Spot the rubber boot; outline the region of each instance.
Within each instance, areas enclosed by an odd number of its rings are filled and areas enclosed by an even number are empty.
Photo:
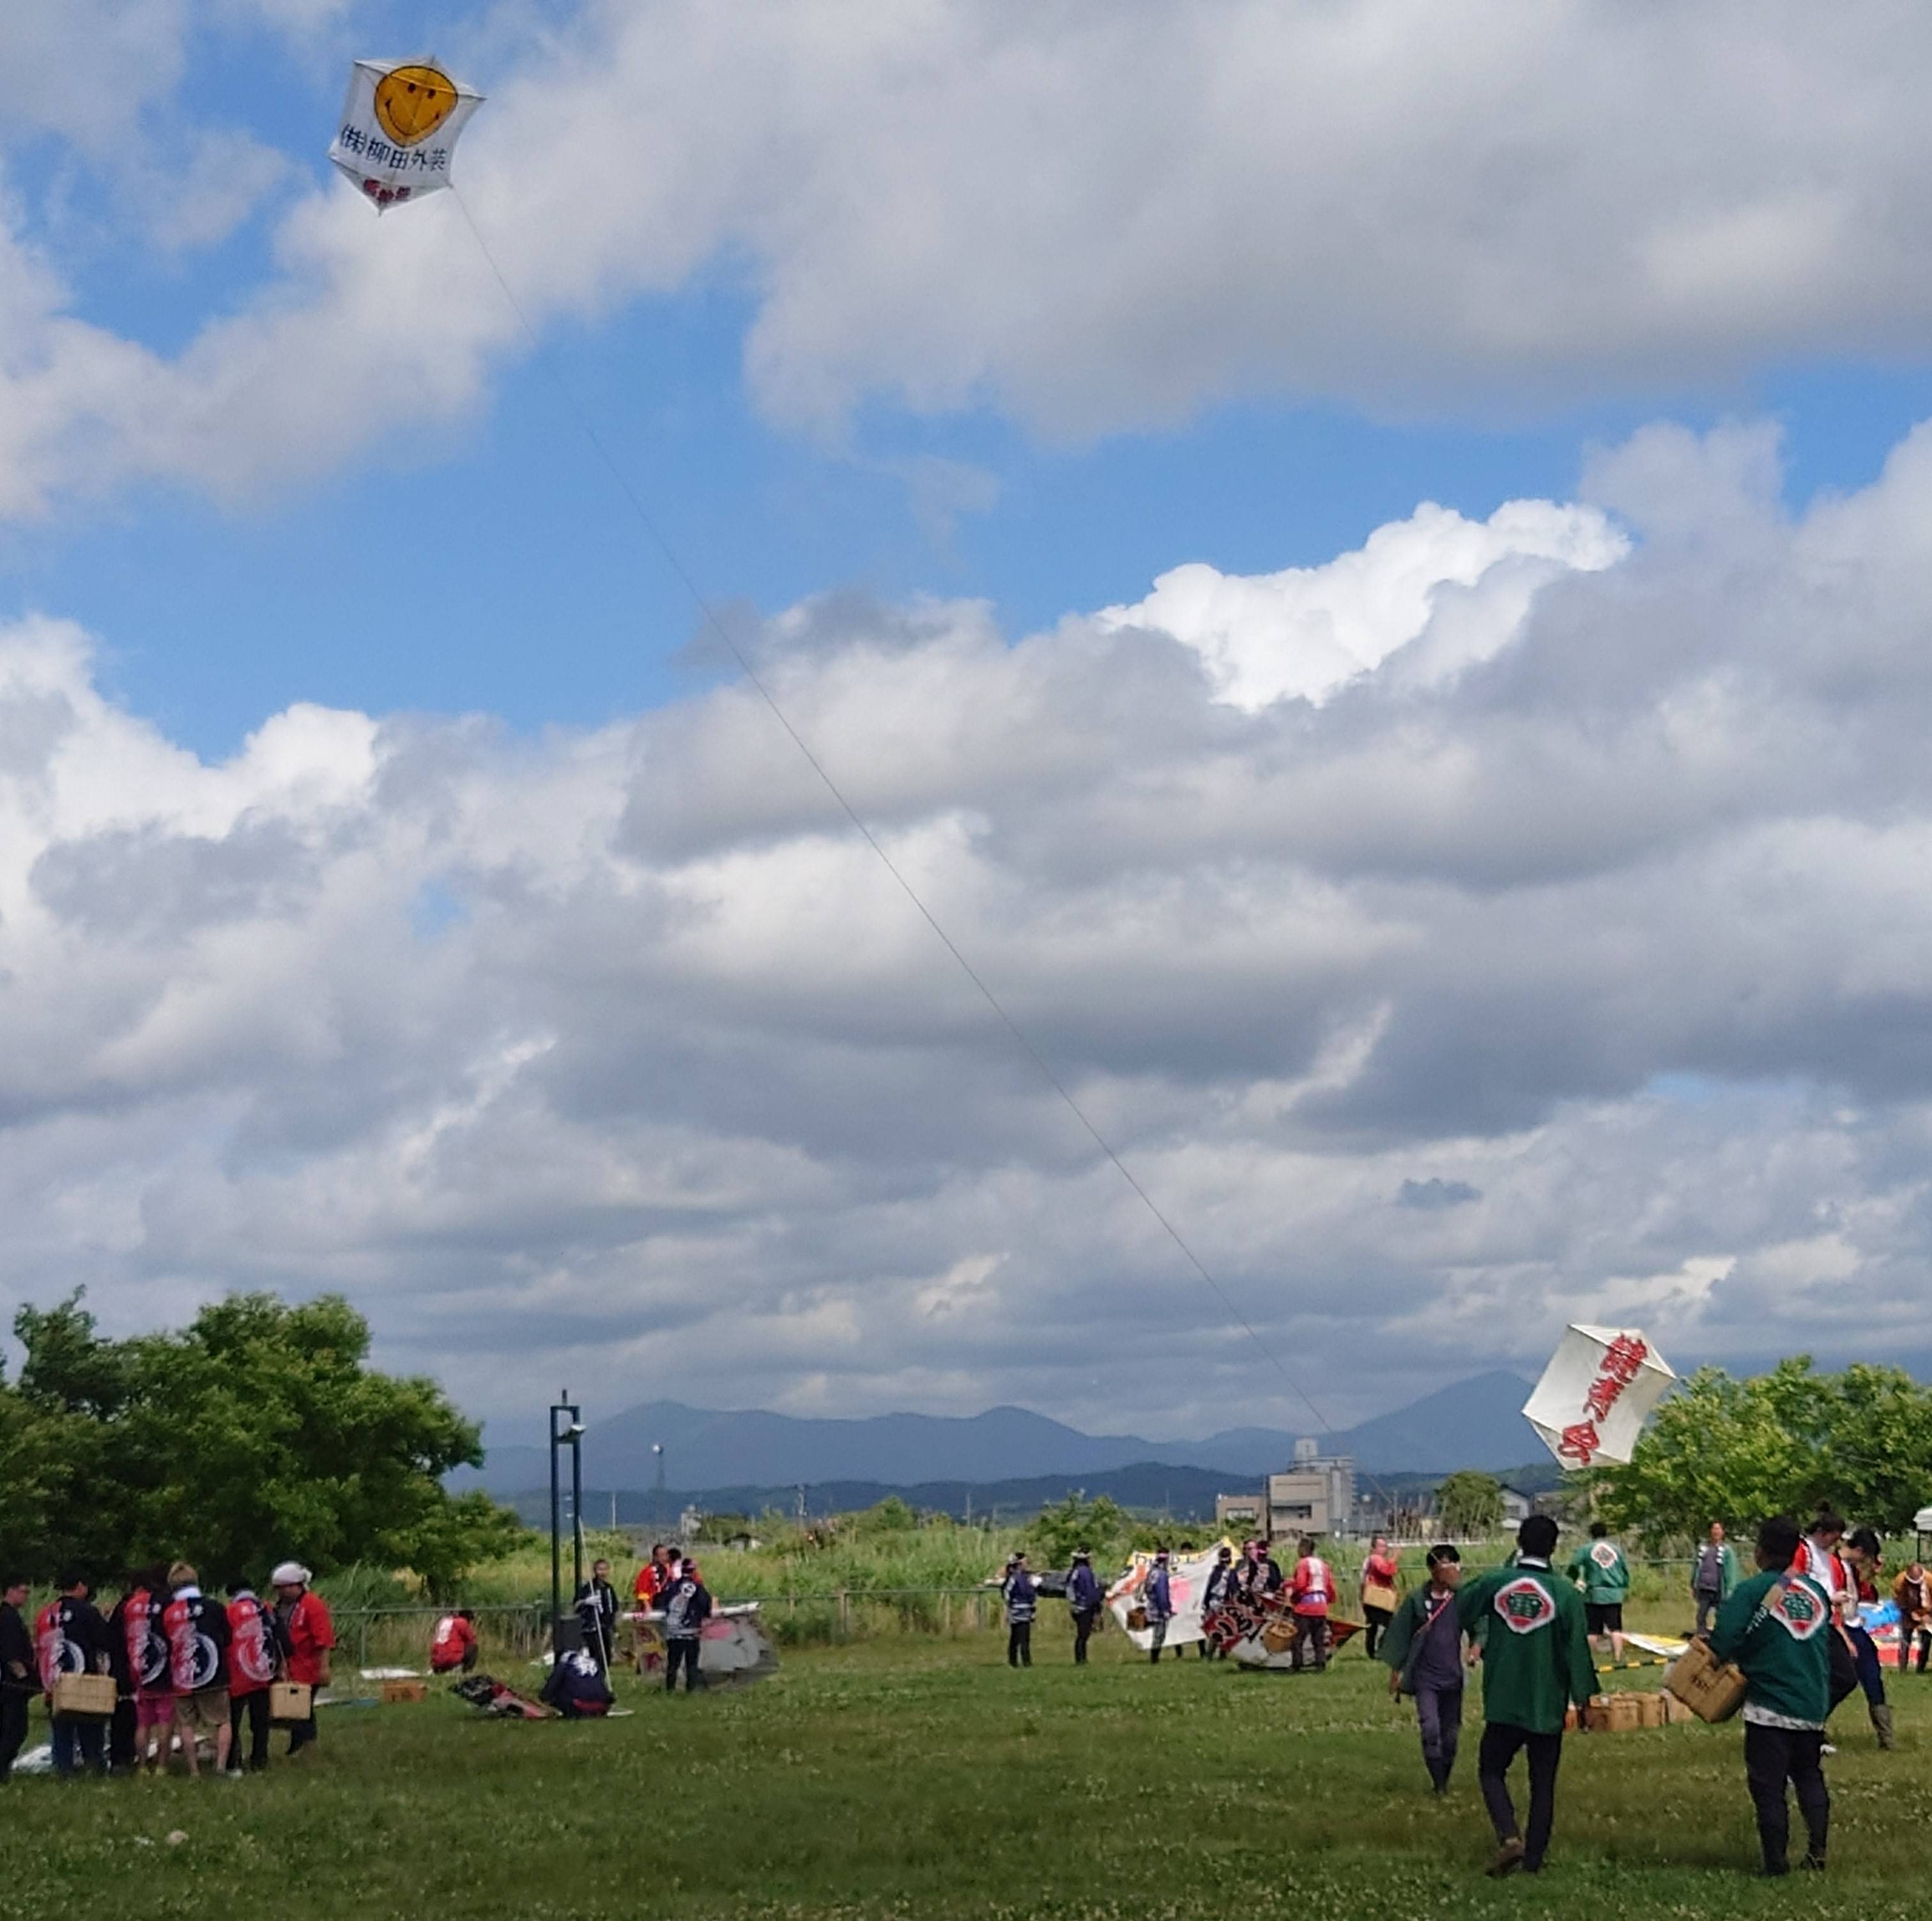
[[[1870,1718],[1876,1736],[1878,1748],[1882,1751],[1889,1752],[1894,1749],[1895,1744],[1893,1712],[1888,1703],[1871,1704],[1869,1707]]]

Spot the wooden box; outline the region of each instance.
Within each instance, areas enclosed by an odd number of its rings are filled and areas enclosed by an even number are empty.
[[[413,1678],[392,1678],[383,1681],[381,1685],[381,1701],[384,1704],[405,1702],[418,1702],[426,1699],[427,1686],[423,1680]]]
[[[1718,1662],[1702,1640],[1693,1640],[1684,1653],[1665,1671],[1664,1686],[1702,1720],[1714,1722],[1728,1719],[1742,1707],[1746,1685],[1744,1674],[1732,1664]]]
[[[1592,1697],[1584,1707],[1582,1716],[1584,1726],[1591,1732],[1609,1731],[1610,1727],[1610,1697],[1598,1694]]]
[[[111,1675],[73,1674],[58,1676],[52,1692],[52,1712],[56,1718],[64,1719],[110,1720],[116,1707],[117,1686]]]
[[[1625,1692],[1610,1695],[1606,1698],[1607,1728],[1612,1732],[1633,1731],[1643,1725],[1641,1697],[1633,1692]]]
[[[314,1718],[313,1688],[307,1684],[280,1682],[272,1684],[268,1691],[271,1722],[279,1726],[302,1724]]]
[[[1696,1722],[1699,1718],[1690,1708],[1672,1694],[1666,1690],[1659,1697],[1664,1706],[1666,1725],[1674,1725]]]
[[[1666,1725],[1665,1697],[1660,1693],[1644,1693],[1636,1696],[1640,1716],[1640,1725],[1645,1728],[1660,1728]]]

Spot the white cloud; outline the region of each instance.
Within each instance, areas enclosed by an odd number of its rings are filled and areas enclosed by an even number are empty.
[[[1135,4],[990,11],[968,1],[633,7],[602,1],[558,23],[510,11],[479,44],[498,56],[459,169],[478,221],[539,326],[728,274],[755,302],[745,364],[754,399],[772,420],[835,436],[868,398],[932,413],[990,404],[1042,435],[1079,436],[1178,421],[1230,396],[1323,397],[1373,409],[1520,412],[1613,392],[1666,391],[1812,355],[1886,357],[1924,349],[1932,322],[1932,278],[1918,234],[1932,130],[1918,106],[1932,23],[1894,10],[1730,4],[1642,13],[1563,3],[1522,13],[1462,0],[1404,19],[1366,0],[1318,10]],[[278,233],[278,279],[238,301],[226,287],[193,343],[161,359],[83,325],[64,294],[35,298],[0,364],[1,513],[28,511],[52,493],[160,475],[235,498],[358,457],[404,429],[420,434],[477,401],[493,362],[520,349],[518,328],[447,200],[379,223],[334,181],[288,205]],[[17,111],[86,145],[55,85],[83,50],[120,97],[195,114],[182,74],[182,8],[148,0],[137,7],[14,10],[0,51]],[[325,0],[261,0],[260,16],[301,33]],[[245,207],[209,208],[207,235]]]
[[[1419,514],[1323,570],[1223,586],[1271,622],[1322,588],[1370,636],[1346,683],[1319,702],[1221,697],[1196,634],[1079,616],[1014,642],[974,604],[808,604],[770,625],[760,651],[786,709],[1036,1044],[1271,1343],[1345,1419],[1457,1369],[1534,1362],[1562,1320],[1625,1303],[1678,1361],[1852,1341],[1874,1326],[1910,1347],[1932,1242],[1932,1074],[1925,646],[1932,433],[1909,437],[1874,488],[1789,521],[1762,481],[1770,445],[1746,429],[1702,440],[1652,430],[1594,469],[1636,538],[1610,565],[1607,523],[1585,510],[1523,502],[1482,525]],[[533,1368],[611,1407],[673,1377],[688,1399],[865,1408],[1014,1400],[1153,1431],[1208,1392],[1256,1419],[1307,1419],[1003,1032],[743,686],[728,685],[616,727],[519,743],[478,721],[403,721],[300,708],[269,720],[230,763],[208,766],[100,697],[76,631],[36,622],[0,635],[0,1177],[9,1291],[42,1299],[82,1280],[115,1325],[149,1324],[225,1286],[343,1287],[374,1314],[388,1359],[438,1368],[482,1412],[508,1410]],[[1450,599],[1523,565],[1550,575],[1454,673],[1408,671]]]
[[[1540,587],[1566,570],[1598,571],[1624,557],[1628,540],[1593,508],[1516,500],[1479,523],[1432,503],[1424,503],[1408,520],[1378,528],[1364,547],[1321,565],[1257,577],[1231,577],[1199,562],[1165,573],[1141,603],[1103,610],[1096,618],[1106,627],[1148,626],[1164,631],[1201,654],[1220,697],[1252,710],[1288,696],[1319,701],[1401,649],[1421,643],[1404,663],[1406,679],[1431,683],[1500,652],[1515,633]]]

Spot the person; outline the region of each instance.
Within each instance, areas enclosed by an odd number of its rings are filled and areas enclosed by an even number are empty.
[[[1804,1866],[1822,1870],[1826,1862],[1831,1803],[1820,1763],[1830,1688],[1829,1644],[1833,1634],[1831,1603],[1823,1589],[1802,1571],[1802,1551],[1796,1522],[1780,1515],[1761,1525],[1756,1544],[1759,1573],[1736,1587],[1720,1606],[1708,1642],[1713,1656],[1736,1664],[1745,1674],[1744,1750],[1748,1788],[1755,1811],[1766,1875],[1780,1877],[1788,1872],[1789,1823],[1786,1783],[1794,1791],[1808,1838]]]
[[[29,1584],[25,1575],[10,1572],[0,1582],[0,1782],[5,1782],[26,1737],[36,1665],[34,1644],[22,1612],[28,1596]]]
[[[1037,1588],[1022,1552],[1016,1551],[1010,1556],[999,1590],[1004,1604],[1009,1632],[1007,1659],[1010,1667],[1030,1666],[1030,1634],[1037,1608]]]
[[[274,1617],[242,1576],[237,1575],[226,1582],[230,1742],[227,1768],[232,1774],[243,1772],[242,1723],[248,1725],[248,1750],[245,1765],[250,1771],[261,1772],[268,1766],[270,1737],[269,1689],[281,1667],[285,1654],[279,1641]]]
[[[682,1560],[676,1581],[664,1601],[667,1692],[675,1691],[680,1665],[685,1668],[686,1694],[705,1685],[699,1666],[699,1653],[704,1624],[712,1612],[712,1598],[702,1584],[695,1563],[688,1557]]]
[[[270,1578],[277,1594],[274,1612],[288,1680],[314,1689],[327,1687],[332,1674],[332,1655],[335,1643],[332,1621],[326,1604],[310,1589],[311,1572],[297,1561],[286,1560],[275,1566]],[[311,1712],[307,1721],[292,1725],[287,1754],[292,1757],[316,1742],[318,1732],[311,1697]]]
[[[1408,1693],[1415,1701],[1424,1758],[1435,1794],[1445,1796],[1459,1747],[1464,1681],[1464,1636],[1455,1604],[1462,1575],[1459,1550],[1445,1542],[1430,1548],[1426,1557],[1427,1578],[1424,1586],[1400,1601],[1382,1644],[1381,1656],[1391,1668],[1390,1686],[1392,1698]]]
[[[1606,1639],[1611,1659],[1615,1665],[1622,1665],[1624,1648],[1622,1610],[1631,1583],[1629,1566],[1619,1546],[1608,1538],[1607,1524],[1598,1520],[1590,1524],[1588,1539],[1577,1548],[1565,1570],[1570,1579],[1582,1584],[1588,1632],[1593,1640]]]
[[[1690,1585],[1696,1612],[1694,1634],[1704,1634],[1723,1601],[1728,1597],[1737,1584],[1736,1555],[1726,1540],[1724,1523],[1714,1521],[1710,1524],[1707,1540],[1700,1546],[1693,1563]]]
[[[1157,1548],[1144,1586],[1142,1604],[1152,1638],[1150,1657],[1153,1662],[1158,1664],[1164,1646],[1168,1626],[1173,1615],[1168,1552],[1163,1546]]]
[[[1552,1832],[1567,1704],[1585,1707],[1598,1685],[1582,1604],[1571,1583],[1554,1575],[1550,1563],[1559,1530],[1550,1516],[1532,1514],[1519,1527],[1514,1560],[1461,1584],[1456,1603],[1459,1626],[1483,1644],[1484,1727],[1478,1753],[1478,1782],[1496,1834],[1498,1847],[1487,1871],[1493,1876],[1542,1869]],[[1520,1833],[1507,1779],[1516,1754],[1526,1751],[1529,1785],[1527,1836]]]
[[[227,1613],[218,1602],[202,1594],[194,1567],[178,1560],[167,1571],[172,1596],[164,1614],[163,1624],[169,1647],[176,1728],[190,1777],[199,1776],[199,1735],[206,1731],[214,1742],[217,1773],[226,1773],[232,1735],[226,1669],[230,1632]]]
[[[1827,1595],[1832,1608],[1834,1630],[1828,1644],[1831,1677],[1827,1718],[1858,1686],[1856,1653],[1844,1625],[1855,1593],[1850,1571],[1840,1550],[1846,1527],[1844,1518],[1828,1508],[1820,1510],[1801,1543],[1797,1564],[1800,1572]],[[1822,1751],[1828,1755],[1835,1752],[1828,1740]]]
[[[1241,1599],[1254,1603],[1278,1591],[1283,1584],[1280,1569],[1269,1552],[1269,1543],[1262,1537],[1256,1537],[1246,1544],[1244,1562],[1238,1581]]]
[[[1850,1532],[1845,1544],[1845,1556],[1852,1587],[1852,1601],[1846,1611],[1845,1632],[1853,1655],[1858,1683],[1866,1696],[1869,1716],[1880,1751],[1891,1752],[1896,1745],[1893,1712],[1887,1698],[1882,1666],[1875,1641],[1862,1615],[1862,1608],[1878,1602],[1877,1578],[1882,1566],[1882,1547],[1877,1536],[1870,1527],[1862,1526]]]
[[[123,1575],[122,1591],[106,1617],[110,1646],[110,1671],[116,1682],[116,1703],[108,1734],[108,1759],[110,1774],[124,1776],[134,1772],[139,1760],[139,1731],[136,1654],[126,1628],[130,1608],[136,1611],[144,1625],[149,1599],[141,1572],[130,1569]]]
[[[648,1559],[640,1567],[634,1582],[634,1600],[639,1608],[649,1611],[656,1607],[662,1586],[662,1561],[665,1551],[664,1543],[653,1543]]]
[[[1237,1577],[1232,1548],[1225,1544],[1219,1549],[1215,1565],[1208,1575],[1204,1586],[1202,1605],[1204,1629],[1208,1619],[1234,1597]],[[1219,1658],[1220,1652],[1204,1631],[1199,1647],[1202,1659]]]
[[[1400,1599],[1400,1563],[1390,1551],[1387,1536],[1378,1534],[1373,1537],[1362,1566],[1360,1589],[1360,1603],[1365,1621],[1365,1650],[1370,1659],[1376,1657],[1378,1640],[1388,1629]]]
[[[474,1671],[480,1656],[472,1611],[460,1608],[439,1618],[434,1633],[430,1654],[432,1673],[440,1675],[459,1671],[466,1674]]]
[[[574,1604],[582,1629],[583,1645],[608,1674],[614,1658],[618,1605],[616,1593],[610,1578],[610,1563],[601,1557],[594,1562],[590,1578],[579,1588]]]
[[[1330,1645],[1330,1609],[1335,1589],[1332,1572],[1326,1560],[1317,1554],[1316,1539],[1304,1534],[1298,1543],[1298,1559],[1288,1583],[1291,1602],[1298,1629],[1291,1662],[1294,1668],[1304,1668],[1312,1653],[1313,1666],[1318,1671],[1326,1668]]]
[[[40,1683],[50,1703],[56,1682],[64,1675],[110,1673],[112,1652],[106,1623],[92,1602],[90,1584],[79,1569],[69,1569],[60,1574],[56,1597],[40,1611],[35,1624],[34,1635]],[[70,1778],[81,1769],[98,1773],[106,1773],[106,1720],[56,1714],[52,1721],[52,1761],[56,1773]]]
[[[615,1701],[605,1667],[587,1647],[568,1650],[556,1659],[539,1693],[539,1698],[565,1719],[598,1718],[608,1714]]]
[[[1101,1616],[1104,1598],[1102,1587],[1092,1567],[1090,1551],[1084,1547],[1075,1551],[1067,1585],[1067,1599],[1075,1632],[1073,1659],[1076,1665],[1087,1664],[1088,1641]]]
[[[1902,1676],[1907,1670],[1916,1647],[1917,1671],[1923,1675],[1927,1668],[1928,1650],[1932,1650],[1932,1577],[1919,1560],[1915,1558],[1894,1581],[1893,1593],[1899,1616],[1899,1647],[1898,1671]]]

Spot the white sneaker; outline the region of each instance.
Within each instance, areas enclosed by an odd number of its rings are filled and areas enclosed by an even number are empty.
[[[1835,1755],[1838,1751],[1834,1744],[1826,1742],[1821,1744],[1820,1754],[1823,1756],[1830,1756]]]

